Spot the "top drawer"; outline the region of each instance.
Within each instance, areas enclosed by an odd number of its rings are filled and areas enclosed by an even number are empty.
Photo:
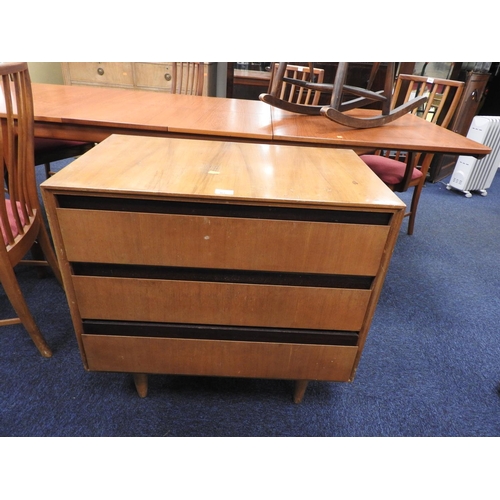
[[[84,262],[187,267],[318,273],[373,276],[377,274],[384,251],[390,226],[364,223],[347,223],[218,216],[163,213],[121,212],[102,210],[87,210],[59,208],[57,213],[68,261]]]
[[[71,83],[77,84],[80,83],[86,84],[105,85],[128,86],[133,87],[134,81],[133,67],[132,63],[116,62],[83,62],[79,63],[72,63],[67,66],[70,74]]]

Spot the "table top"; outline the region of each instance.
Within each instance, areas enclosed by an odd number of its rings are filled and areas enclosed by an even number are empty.
[[[400,209],[406,205],[387,188],[353,151],[333,148],[307,148],[290,145],[271,145],[205,140],[112,135],[43,183],[43,188],[58,189],[115,196],[135,196],[164,199],[180,198],[212,201],[220,199],[288,206],[306,205],[316,207],[360,207]]]
[[[343,126],[322,116],[312,116],[293,113],[274,108],[260,101],[198,96],[175,95],[160,92],[85,86],[71,86],[48,84],[33,84],[35,119],[35,132],[36,136],[99,141],[114,133],[172,136],[191,138],[217,138],[223,140],[243,140],[262,143],[291,143],[300,145],[348,148],[363,152],[378,148],[478,156],[483,156],[492,150],[488,147],[410,114],[381,127],[366,129],[354,129]],[[363,115],[377,113],[370,110],[354,110],[353,114]]]
[[[64,125],[78,125],[127,129],[134,131],[166,133],[186,133],[198,135],[272,140],[271,110],[268,105],[259,101],[224,99],[215,97],[180,95],[161,92],[91,86],[73,86],[46,84],[33,84],[33,93],[35,122],[45,122]]]
[[[409,113],[384,126],[365,129],[354,129],[331,121],[324,117],[301,115],[272,107],[273,136],[275,140],[296,142],[306,142],[339,147],[349,147],[362,150],[376,147],[382,149],[429,152],[434,153],[450,153],[468,155],[481,155],[488,154],[492,149]],[[378,111],[362,109],[358,109],[350,112],[352,116],[363,117],[373,116]]]

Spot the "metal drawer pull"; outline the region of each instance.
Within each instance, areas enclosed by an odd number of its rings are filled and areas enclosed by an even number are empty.
[[[171,81],[172,78],[171,74],[167,73],[164,76],[166,81]]]
[[[97,70],[97,73],[102,76],[104,73],[104,69],[99,67]]]

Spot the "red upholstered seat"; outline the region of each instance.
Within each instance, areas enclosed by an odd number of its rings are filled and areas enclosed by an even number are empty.
[[[437,125],[445,128],[449,126],[462,96],[465,82],[415,75],[399,74],[394,89],[392,100],[393,107],[402,102],[407,102],[418,96],[426,96],[426,104],[413,109],[412,113]],[[413,187],[413,193],[410,206],[404,216],[409,216],[408,229],[407,234],[413,234],[414,224],[420,196],[434,155],[423,151],[394,151],[397,155],[406,154],[409,159],[409,164],[390,158],[381,153],[392,153],[390,146],[381,144],[379,154],[375,155],[361,155],[362,159],[389,188],[396,192],[404,192]],[[404,176],[408,170],[407,174],[409,179]]]
[[[406,167],[406,163],[379,155],[361,155],[360,157],[386,185],[398,185],[403,179]],[[413,181],[421,177],[422,177],[422,172],[414,167],[411,179]]]
[[[5,201],[7,215],[12,234],[14,238],[18,236],[19,232],[18,227],[16,223],[10,200]],[[5,245],[9,245],[9,242],[3,223],[0,218],[0,227],[4,241]],[[21,210],[21,206],[19,202],[16,203],[18,207],[17,211],[19,215],[20,220],[22,227],[27,223],[24,219],[24,215]]]

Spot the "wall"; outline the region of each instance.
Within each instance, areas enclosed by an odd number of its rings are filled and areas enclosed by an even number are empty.
[[[226,97],[227,77],[227,62],[217,62],[216,90],[216,97]]]
[[[29,62],[28,64],[30,75],[32,82],[37,83],[44,83],[63,84],[62,72],[60,62]]]

